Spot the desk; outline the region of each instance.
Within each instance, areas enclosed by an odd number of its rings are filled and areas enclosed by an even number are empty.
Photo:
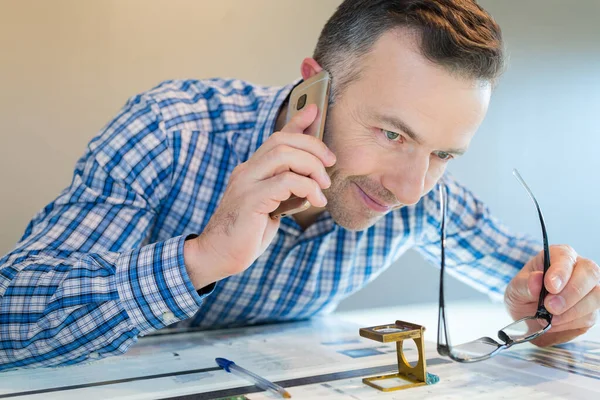
[[[501,394],[509,398],[578,399],[600,399],[600,329],[596,327],[585,335],[579,343],[587,352],[552,350],[543,354],[556,358],[567,356],[568,360],[553,366],[543,366],[543,358],[535,362],[531,352],[542,351],[530,345],[523,345],[485,362],[467,365],[454,363],[438,356],[435,349],[437,306],[430,304],[338,313],[330,317],[301,322],[252,327],[233,330],[160,334],[144,337],[123,356],[109,358],[71,367],[8,371],[0,374],[0,399],[154,399],[202,399],[244,394],[251,400],[271,398],[246,382],[219,369],[214,362],[214,357],[224,357],[285,386],[295,399],[313,398],[352,399],[418,399],[422,398],[449,399],[470,397],[495,399]],[[396,366],[395,344],[382,344],[358,336],[358,328],[392,322],[400,319],[427,326],[425,333],[428,371],[440,376],[441,381],[435,385],[384,394],[361,383],[362,377],[392,372]],[[454,343],[492,333],[510,321],[502,306],[457,304],[450,304],[451,315],[450,328]],[[408,345],[406,355],[417,355]],[[461,330],[468,324],[470,331]]]

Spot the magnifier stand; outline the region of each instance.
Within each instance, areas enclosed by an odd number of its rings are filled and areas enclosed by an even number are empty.
[[[398,366],[398,373],[363,378],[363,383],[385,392],[411,388],[436,383],[440,379],[435,375],[426,373],[426,361],[424,343],[424,335],[425,327],[415,324],[399,320],[392,324],[364,328],[360,328],[359,332],[360,336],[383,343],[396,342]],[[403,341],[411,339],[416,343],[419,358],[417,363],[413,366],[406,360],[403,347]],[[400,382],[409,382],[404,384],[394,386],[388,385],[382,386],[375,382],[380,381],[387,380],[394,379]]]

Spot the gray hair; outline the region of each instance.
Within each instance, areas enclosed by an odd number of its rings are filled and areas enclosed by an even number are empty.
[[[323,28],[316,46],[313,57],[324,69],[329,71],[332,77],[331,103],[353,81],[359,78],[361,72],[359,60],[369,52],[376,41],[388,30],[404,27],[414,30],[420,34],[420,45],[423,56],[434,63],[444,67],[449,71],[462,77],[486,81],[494,85],[504,69],[505,61],[501,31],[498,25],[490,15],[473,0],[344,0]]]

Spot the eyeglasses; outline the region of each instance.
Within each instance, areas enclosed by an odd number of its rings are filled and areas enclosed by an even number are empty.
[[[551,328],[552,315],[545,309],[544,300],[548,292],[543,284],[539,298],[537,312],[532,316],[526,317],[512,323],[498,331],[498,341],[489,337],[484,337],[455,346],[451,345],[447,327],[444,296],[444,285],[446,234],[447,194],[444,185],[440,184],[441,234],[441,262],[438,323],[438,339],[437,350],[440,355],[448,357],[457,362],[467,363],[485,360],[514,345],[530,341],[540,336]],[[546,230],[544,220],[537,201],[518,171],[514,169],[513,174],[525,189],[537,208],[543,235],[544,259],[544,267],[543,274],[544,278],[550,264],[550,257]]]

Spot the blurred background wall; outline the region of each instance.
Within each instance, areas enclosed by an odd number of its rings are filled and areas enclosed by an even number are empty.
[[[283,85],[297,78],[301,59],[311,55],[321,28],[341,0],[112,0],[94,1],[60,0],[0,0],[0,181],[2,204],[0,208],[0,253],[12,249],[31,217],[70,183],[73,165],[89,141],[114,115],[130,96],[155,86],[162,80],[184,78],[235,77],[263,84]],[[600,110],[600,27],[597,23],[600,7],[598,0],[484,0],[480,2],[502,25],[511,64],[495,94],[487,118],[474,140],[469,154],[451,165],[450,170],[484,199],[498,217],[511,227],[540,237],[539,224],[532,204],[510,172],[517,166],[540,201],[552,243],[570,243],[583,255],[600,261],[595,229],[600,223],[598,211],[600,131],[596,116]],[[438,269],[425,263],[416,253],[408,253],[365,289],[342,302],[341,310],[437,300]],[[457,281],[451,283],[453,297],[478,302],[487,298]]]

